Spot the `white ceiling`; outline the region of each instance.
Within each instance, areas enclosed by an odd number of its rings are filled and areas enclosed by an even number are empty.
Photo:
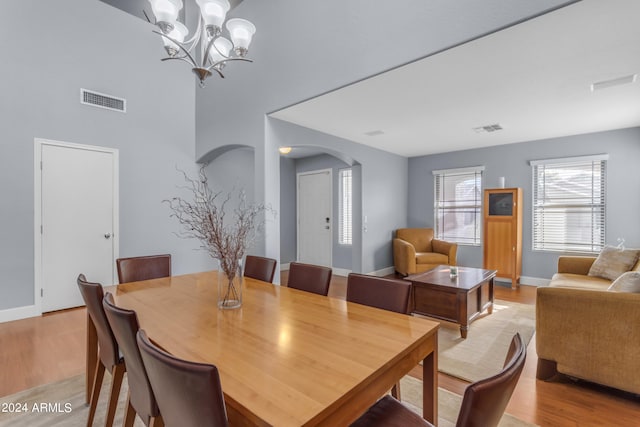
[[[640,75],[635,83],[591,92],[592,83],[640,73],[640,0],[585,0],[512,27],[271,114],[276,118],[407,157],[622,128],[640,126]],[[477,133],[472,128],[499,123],[504,130],[488,133]],[[384,131],[382,135],[366,136],[370,131]]]

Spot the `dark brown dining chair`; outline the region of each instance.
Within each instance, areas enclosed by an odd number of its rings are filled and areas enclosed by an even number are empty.
[[[139,330],[137,334],[137,341],[150,383],[157,400],[163,419],[167,426],[196,427],[224,427],[228,426],[227,414],[218,369],[214,365],[186,361],[175,357],[165,352],[150,341],[144,330]]]
[[[277,262],[275,259],[257,256],[247,255],[245,261],[244,276],[267,282],[272,283],[276,269]]]
[[[470,384],[465,390],[456,424],[457,427],[493,427],[497,426],[511,397],[523,369],[526,357],[526,346],[520,334],[516,333],[512,340],[502,371],[494,376]],[[391,396],[387,395],[381,399],[354,423],[350,427],[406,427],[433,426],[420,416]]]
[[[92,426],[106,368],[112,375],[112,382],[105,424],[106,427],[112,426],[114,418],[123,377],[126,370],[124,360],[120,355],[118,345],[104,311],[102,303],[103,299],[103,289],[101,284],[88,282],[82,273],[77,277],[77,283],[87,308],[88,313],[96,329],[98,344],[98,358],[92,388],[87,426]]]
[[[361,274],[352,273],[348,275],[347,284],[347,301],[378,308],[403,314],[407,314],[411,287],[411,283],[403,280],[385,278]],[[399,400],[401,399],[400,390],[400,384],[396,383],[392,389],[392,396]]]
[[[287,287],[293,288],[326,296],[328,293],[330,283],[332,275],[332,269],[328,267],[299,263],[295,262],[291,262],[290,265]]]
[[[385,278],[361,274],[350,273],[347,280],[347,301],[353,302],[403,314],[407,314],[411,287],[411,283],[403,280]]]
[[[132,427],[137,413],[147,427],[163,427],[163,422],[145,370],[136,339],[136,335],[139,328],[139,323],[135,311],[121,308],[116,306],[111,293],[106,293],[103,300],[103,307],[115,338],[124,357],[129,387],[125,416],[124,427]]]
[[[172,276],[171,275],[171,254],[163,254],[159,255],[143,256],[123,258],[118,258],[116,261],[119,283],[124,283]]]

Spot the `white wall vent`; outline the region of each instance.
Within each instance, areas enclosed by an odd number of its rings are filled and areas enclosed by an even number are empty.
[[[477,133],[483,133],[487,132],[488,133],[498,131],[503,129],[501,125],[496,123],[496,124],[487,125],[473,128],[473,130]]]
[[[80,100],[81,104],[89,105],[114,111],[126,113],[126,99],[120,98],[105,94],[81,88],[81,96]]]

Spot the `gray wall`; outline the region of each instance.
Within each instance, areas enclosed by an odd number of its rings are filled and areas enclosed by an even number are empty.
[[[615,246],[617,237],[625,237],[627,247],[640,247],[640,224],[637,219],[640,208],[640,169],[637,164],[640,157],[640,127],[619,130],[520,143],[413,158],[409,159],[409,192],[408,225],[414,227],[433,226],[433,181],[432,170],[484,165],[483,188],[494,188],[498,186],[498,177],[505,176],[507,187],[522,187],[524,194],[523,219],[523,276],[549,279],[557,270],[557,260],[560,252],[532,251],[532,172],[529,164],[530,160],[588,155],[605,153],[609,155],[606,180],[606,242]],[[482,267],[482,246],[460,246],[458,260],[461,265]]]
[[[302,130],[280,126],[275,130],[270,128],[273,122],[265,119],[265,114],[431,54],[572,1],[544,0],[534,2],[523,0],[464,0],[453,2],[414,0],[407,1],[390,17],[386,2],[368,0],[307,2],[273,1],[245,1],[232,11],[232,15],[246,18],[255,23],[258,29],[249,53],[255,63],[232,63],[225,69],[226,79],[210,78],[205,89],[197,91],[196,152],[198,158],[210,156],[223,146],[239,144],[256,146],[256,198],[280,206],[279,182],[280,164],[276,149],[285,140],[294,140],[293,146],[305,140],[295,138]],[[383,162],[362,163],[362,206],[354,206],[370,219],[368,230],[354,245],[355,250],[361,251],[354,260],[354,266],[362,260],[362,270],[368,272],[390,265],[390,228],[406,221],[406,204],[394,204],[400,198],[406,198],[405,192],[385,201],[386,194],[398,193],[397,183],[406,179],[406,173],[396,174],[407,160],[393,160],[387,165]],[[267,231],[266,251],[269,256],[280,257],[280,232],[278,223]],[[358,160],[359,148],[354,151],[338,146],[333,151]],[[387,174],[398,178],[386,179]]]
[[[181,177],[175,170],[176,166],[191,173],[197,169],[194,162],[195,116],[195,92],[194,77],[183,63],[160,63],[163,51],[161,42],[149,24],[96,0],[61,0],[55,1],[24,0],[3,3],[5,20],[0,29],[0,38],[9,44],[3,55],[0,77],[0,186],[3,198],[0,214],[0,310],[34,304],[34,175],[33,164],[34,137],[117,148],[120,152],[120,256],[168,252],[173,255],[173,268],[176,273],[204,270],[212,266],[205,254],[192,251],[198,246],[197,242],[178,239],[172,234],[177,228],[162,200],[180,193]],[[127,114],[122,114],[79,104],[80,87],[127,98]]]
[[[296,196],[296,160],[292,158],[288,158],[283,156],[280,160],[280,209],[279,213],[280,223],[280,260],[282,264],[289,263],[296,260],[297,254],[297,229]]]
[[[272,137],[279,141],[280,145],[296,147],[321,147],[323,151],[339,158],[349,165],[354,165],[353,172],[354,177],[352,267],[352,271],[369,273],[387,268],[392,266],[392,231],[406,225],[407,211],[407,176],[408,158],[399,156],[326,134],[275,119],[270,119]],[[363,224],[366,215],[368,224]]]
[[[324,154],[305,158],[297,159],[295,163],[296,169],[295,174],[317,170],[328,169],[332,169],[332,237],[333,241],[332,254],[332,266],[350,270],[352,269],[352,246],[339,244],[339,170],[351,167],[348,164],[332,156]],[[288,229],[281,229],[281,236],[289,233]],[[285,195],[281,194],[281,206],[282,206]],[[281,183],[283,179],[282,170],[281,172]],[[281,251],[284,250],[281,243]],[[293,195],[295,200],[295,192]],[[296,177],[294,174],[294,181]]]

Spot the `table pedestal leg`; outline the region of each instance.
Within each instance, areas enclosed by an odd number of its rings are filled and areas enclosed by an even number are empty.
[[[437,360],[437,338],[434,351],[423,360],[423,418],[434,425],[437,425],[438,419],[438,383]]]

